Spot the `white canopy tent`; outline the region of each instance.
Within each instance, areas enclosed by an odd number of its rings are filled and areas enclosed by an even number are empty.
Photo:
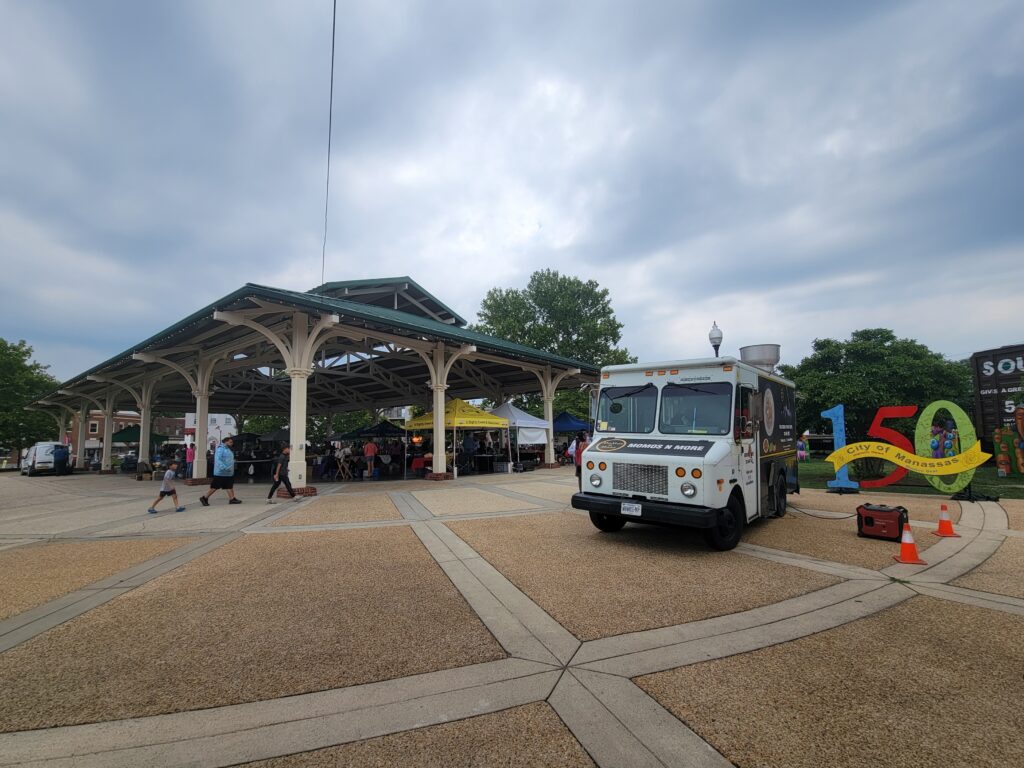
[[[544,445],[548,443],[551,426],[550,422],[531,415],[517,408],[510,403],[505,403],[489,412],[493,415],[507,419],[509,423],[509,428],[516,430],[517,445]]]

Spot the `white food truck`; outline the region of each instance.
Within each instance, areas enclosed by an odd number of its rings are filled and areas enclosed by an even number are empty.
[[[754,519],[785,515],[787,492],[799,492],[797,464],[794,384],[772,373],[779,358],[778,345],[758,345],[741,349],[741,359],[727,357],[658,363],[609,366],[601,370],[595,434],[581,461],[582,491],[572,497],[572,507],[588,511],[594,526],[605,532],[619,531],[628,522],[703,528],[708,545],[724,551],[736,547],[746,524]]]

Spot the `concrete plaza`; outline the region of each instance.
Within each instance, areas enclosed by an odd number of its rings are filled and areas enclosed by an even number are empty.
[[[320,497],[265,506],[266,486],[238,486],[241,505],[229,506],[219,493],[208,509],[197,503],[202,488],[180,488],[187,511],[145,514],[157,484],[110,476],[0,478],[0,766],[358,766],[369,765],[508,766],[896,766],[1009,765],[1023,761],[1024,663],[1024,502],[950,505],[960,538],[933,537],[941,497],[899,497],[908,504],[925,567],[895,564],[896,544],[858,538],[850,513],[857,503],[882,496],[838,497],[811,490],[793,498],[789,516],[751,525],[735,552],[711,552],[696,533],[630,525],[617,534],[602,534],[568,504],[576,485],[569,468],[511,476],[473,476],[442,484],[414,481],[320,486]]]

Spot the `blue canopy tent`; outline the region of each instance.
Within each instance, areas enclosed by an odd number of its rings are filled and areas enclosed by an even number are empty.
[[[556,433],[574,433],[582,431],[591,432],[591,424],[573,415],[563,411],[554,418],[553,425],[553,431]]]

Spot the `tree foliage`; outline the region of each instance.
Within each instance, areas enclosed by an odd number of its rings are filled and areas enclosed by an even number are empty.
[[[889,329],[865,329],[852,332],[850,340],[815,339],[811,354],[795,366],[780,366],[780,372],[797,384],[797,418],[799,431],[831,432],[819,414],[839,404],[844,404],[848,443],[868,439],[867,431],[878,407],[890,405],[915,405],[922,407],[938,399],[950,400],[966,409],[970,408],[972,389],[970,369],[966,361],[951,361],[914,340],[897,338]],[[886,425],[908,434],[912,433],[911,420],[906,424],[888,421]]]
[[[12,343],[0,338],[0,446],[20,450],[39,441],[53,439],[56,432],[56,422],[48,414],[24,410],[25,406],[55,390],[60,383],[46,371],[48,367],[32,360],[33,350],[23,341]]]
[[[552,270],[541,270],[533,273],[524,289],[492,288],[483,299],[474,330],[565,357],[599,366],[635,362],[626,348],[620,346],[622,324],[617,320],[610,301],[609,292],[593,280],[584,280]],[[586,393],[563,389],[555,395],[554,412],[566,410],[584,418],[589,418],[589,401]],[[517,399],[517,405],[536,415],[543,415],[539,396],[528,396]]]

